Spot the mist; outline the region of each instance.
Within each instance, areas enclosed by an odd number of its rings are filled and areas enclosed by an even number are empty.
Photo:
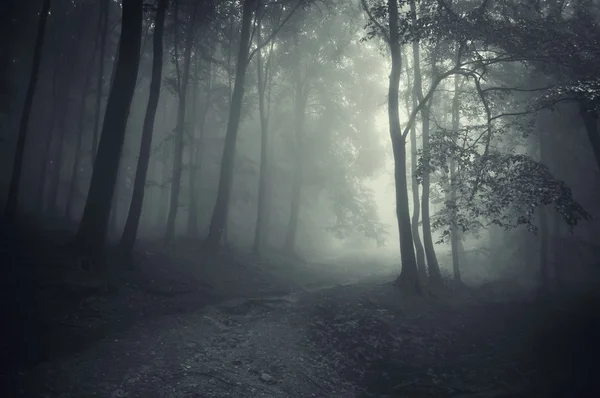
[[[11,396],[54,396],[49,391],[106,396],[226,396],[222,378],[235,383],[234,396],[298,397],[303,396],[469,396],[563,396],[569,391],[584,396],[598,387],[574,370],[594,366],[586,362],[597,347],[588,338],[597,328],[597,288],[600,281],[600,136],[598,124],[598,5],[595,1],[263,0],[6,0],[0,8],[0,201],[3,205],[1,262],[6,265],[4,309],[13,328],[7,329],[2,379],[16,386]],[[493,381],[485,371],[505,366],[483,360],[486,355],[532,365],[531,384],[510,372]],[[146,349],[117,366],[109,360],[138,343]],[[557,342],[574,347],[567,353],[543,354]],[[71,376],[54,380],[53,369],[60,361]],[[183,346],[203,347],[203,360],[193,359]],[[172,352],[148,348],[162,339],[173,344]],[[224,341],[248,343],[228,349],[215,339],[221,330]],[[302,358],[315,362],[301,381]],[[182,376],[169,361],[186,363]],[[477,326],[505,322],[497,331]],[[447,368],[438,367],[441,358],[451,358]],[[78,367],[77,357],[97,373]],[[403,369],[404,354],[414,363]],[[102,385],[102,371],[113,381]],[[462,360],[475,354],[468,367]],[[522,332],[527,321],[536,326]]]

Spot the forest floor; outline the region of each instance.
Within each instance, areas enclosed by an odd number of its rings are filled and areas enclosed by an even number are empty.
[[[3,278],[2,302],[10,327],[2,329],[2,356],[6,363],[0,370],[1,396],[6,397],[338,397],[475,397],[479,398],[544,397],[598,397],[599,310],[591,300],[550,297],[540,302],[510,283],[494,283],[483,287],[429,291],[423,297],[403,295],[392,283],[395,270],[383,267],[376,272],[360,261],[342,264],[305,264],[274,256],[261,260],[242,254],[207,254],[189,243],[177,243],[168,250],[148,245],[140,248],[130,268],[119,266],[118,261],[101,273],[91,273],[68,255],[64,246],[47,239],[31,239],[28,243],[2,240],[2,264],[19,264],[21,268]]]

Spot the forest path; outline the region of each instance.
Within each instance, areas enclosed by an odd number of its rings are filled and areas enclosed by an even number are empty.
[[[585,307],[537,303],[496,285],[496,290],[475,289],[421,297],[404,296],[389,282],[391,275],[349,272],[360,263],[326,271],[318,264],[321,285],[317,285],[309,266],[277,265],[266,272],[267,264],[238,264],[232,256],[212,257],[195,252],[190,261],[165,253],[145,252],[146,263],[130,275],[127,283],[109,295],[86,297],[77,304],[95,310],[92,318],[79,317],[59,330],[65,338],[86,334],[86,328],[98,329],[101,322],[112,324],[113,328],[72,351],[50,357],[1,382],[13,388],[8,397],[76,398],[97,397],[291,397],[404,397],[411,398],[442,397],[513,398],[600,396],[585,393],[598,370],[598,317],[590,318]]]

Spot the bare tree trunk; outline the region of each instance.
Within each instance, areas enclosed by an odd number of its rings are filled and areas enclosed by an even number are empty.
[[[77,237],[78,244],[90,255],[97,255],[101,253],[105,245],[111,203],[115,188],[127,122],[134,93],[140,58],[143,10],[143,0],[122,0],[122,24],[120,53],[115,75],[115,84],[109,95],[96,161],[92,176],[85,207]]]
[[[222,238],[226,223],[233,177],[238,129],[240,123],[245,80],[248,63],[250,36],[250,27],[252,20],[254,2],[251,0],[245,0],[243,4],[242,25],[241,29],[240,42],[236,68],[236,76],[229,114],[225,143],[221,164],[221,171],[217,198],[210,224],[209,233],[207,239],[207,243],[213,250],[217,250]]]
[[[94,166],[96,161],[96,157],[99,139],[99,135],[101,111],[104,81],[104,70],[105,62],[106,46],[108,31],[108,21],[110,0],[101,0],[100,7],[98,25],[98,29],[103,33],[100,33],[100,53],[98,61],[98,74],[96,92],[95,116],[92,140],[92,166]]]
[[[189,78],[191,59],[191,53],[193,45],[194,22],[196,15],[196,7],[193,8],[191,19],[188,25],[188,29],[186,37],[186,46],[184,52],[184,59],[183,74],[178,80],[178,94],[179,98],[177,120],[175,129],[176,133],[175,151],[171,185],[171,197],[165,236],[165,243],[169,243],[174,239],[176,219],[179,207],[179,200],[182,170],[185,128],[186,104],[186,97]],[[176,58],[175,62],[179,62]]]
[[[389,44],[392,64],[389,83],[388,100],[388,113],[390,134],[393,150],[395,166],[396,210],[398,222],[402,268],[401,273],[397,279],[397,283],[402,289],[413,290],[421,294],[421,288],[415,254],[410,218],[406,162],[406,143],[401,131],[399,113],[399,87],[401,71],[401,60],[399,29],[398,0],[389,0],[388,4],[389,26]]]
[[[419,184],[416,176],[418,159],[417,151],[416,125],[414,122],[410,128],[411,160],[411,177],[412,189],[413,211],[411,223],[411,227],[414,243],[419,277],[421,281],[427,281],[427,270],[423,245],[420,238],[419,226],[420,212]],[[407,89],[406,102],[407,113],[409,113],[417,107],[417,96],[415,91],[415,87],[410,80],[410,72],[406,68],[408,87],[413,87],[412,91]],[[409,99],[412,99],[412,104],[409,103]]]
[[[427,261],[430,281],[435,285],[441,284],[441,275],[435,252],[431,230],[430,213],[429,203],[430,197],[430,181],[429,174],[426,166],[422,180],[422,206],[421,204],[423,237],[424,248]],[[415,81],[415,93],[420,103],[424,100],[422,88],[422,77],[420,67],[420,52],[418,40],[413,43],[413,50]],[[427,162],[427,154],[429,142],[430,107],[432,102],[431,99],[428,104],[422,108],[421,114],[422,118],[422,137],[424,157],[424,162]],[[414,8],[414,1],[411,1],[411,8]]]
[[[132,197],[127,218],[122,236],[120,242],[120,247],[124,252],[129,253],[132,251],[135,243],[144,201],[145,187],[149,162],[151,154],[153,131],[158,104],[160,96],[160,91],[162,79],[163,57],[163,43],[164,25],[168,4],[168,0],[159,0],[155,20],[155,24],[153,42],[153,53],[152,74],[149,93],[149,97],[143,126],[140,150],[140,154],[138,159]]]
[[[27,138],[29,119],[39,74],[39,70],[41,63],[45,29],[51,4],[50,0],[44,0],[41,11],[38,26],[38,30],[34,50],[34,54],[31,73],[23,107],[19,129],[17,142],[7,201],[5,208],[5,215],[8,220],[16,220],[18,197],[24,158],[25,147]]]

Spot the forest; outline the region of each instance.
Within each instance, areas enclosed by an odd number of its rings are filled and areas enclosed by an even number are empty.
[[[600,294],[600,0],[4,0],[0,6],[0,262],[2,266],[2,310],[7,326],[0,333],[0,385],[8,397],[472,397],[483,398],[600,396],[600,385],[594,378],[600,346]]]

